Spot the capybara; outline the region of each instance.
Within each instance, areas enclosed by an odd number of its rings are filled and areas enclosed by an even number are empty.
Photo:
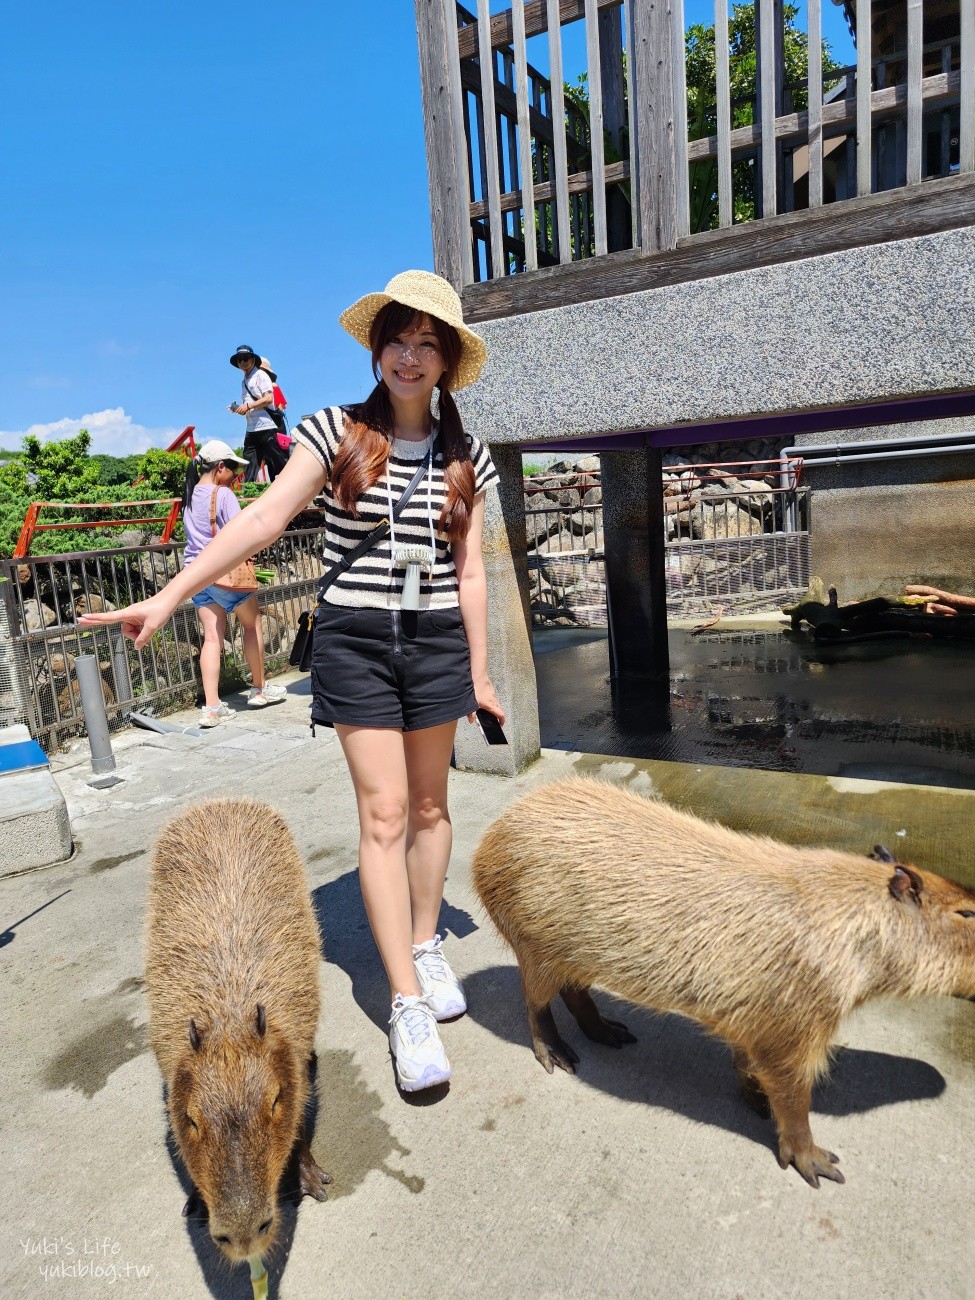
[[[146,980],[150,1009],[150,1038],[167,1087],[170,1122],[183,1162],[207,1211],[211,1237],[231,1260],[256,1259],[273,1246],[278,1226],[277,1188],[297,1142],[301,1191],[323,1201],[328,1177],[313,1160],[304,1127],[319,1006],[318,973],[321,947],[301,857],[284,819],[269,806],[250,800],[215,799],[200,803],[173,819],[160,834],[150,874]]]
[[[555,1065],[571,1073],[579,1057],[559,1036],[549,1003],[557,992],[589,1039],[616,1047],[635,1040],[622,1024],[603,1019],[588,990],[595,984],[640,1005],[693,1018],[730,1043],[744,1099],[775,1118],[782,1168],[791,1162],[814,1188],[822,1176],[842,1183],[835,1156],[815,1145],[808,1122],[812,1085],[825,1067],[840,1019],[865,1001],[882,995],[975,994],[975,891],[897,862],[878,846],[873,859],[822,848],[800,848],[740,833],[596,780],[572,780],[543,787],[517,801],[490,826],[473,857],[473,881],[484,907],[518,958],[535,1055],[550,1073]]]

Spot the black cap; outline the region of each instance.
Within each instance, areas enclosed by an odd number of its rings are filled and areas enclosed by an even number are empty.
[[[260,356],[248,345],[239,345],[234,353],[230,358],[230,363],[232,366],[239,367],[240,361],[245,359],[249,360],[256,365],[260,363]]]

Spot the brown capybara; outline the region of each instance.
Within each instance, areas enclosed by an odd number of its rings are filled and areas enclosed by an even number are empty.
[[[603,1019],[588,991],[593,984],[648,1008],[690,1016],[730,1043],[742,1092],[751,1105],[771,1112],[777,1128],[781,1166],[792,1163],[814,1188],[822,1176],[842,1183],[835,1156],[815,1145],[808,1122],[812,1084],[825,1069],[840,1019],[865,1001],[882,995],[975,994],[975,891],[898,863],[879,846],[873,859],[825,849],[800,848],[739,833],[600,781],[572,780],[544,787],[516,802],[489,827],[473,858],[473,881],[484,907],[518,958],[535,1055],[550,1073],[555,1065],[571,1073],[578,1056],[558,1035],[549,1002],[558,992],[588,1038],[614,1046],[635,1040],[622,1024]]]
[[[207,1211],[211,1237],[232,1261],[262,1257],[274,1243],[278,1225],[277,1188],[297,1142],[301,1191],[323,1201],[328,1178],[314,1161],[303,1130],[319,1008],[319,937],[301,857],[286,823],[272,807],[250,800],[215,799],[200,803],[173,819],[160,834],[150,873],[146,982],[150,1009],[150,1038],[167,1087],[170,1122],[183,1162]]]

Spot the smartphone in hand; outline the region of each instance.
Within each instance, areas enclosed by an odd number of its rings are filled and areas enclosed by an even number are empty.
[[[478,708],[475,714],[476,722],[480,729],[485,742],[489,745],[507,745],[507,739],[500,723],[494,714],[483,708]]]

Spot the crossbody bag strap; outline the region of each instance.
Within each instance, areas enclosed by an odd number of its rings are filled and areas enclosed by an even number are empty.
[[[323,600],[325,593],[341,574],[346,571],[363,555],[373,548],[377,543],[390,535],[391,530],[389,518],[385,518],[324,574],[319,585],[319,603]],[[397,522],[415,490],[426,475],[429,463],[424,459],[394,507],[392,513],[393,523]]]
[[[209,517],[211,529],[211,536],[215,537],[217,533],[216,523],[217,501],[218,487],[214,485],[211,493],[209,511]]]

